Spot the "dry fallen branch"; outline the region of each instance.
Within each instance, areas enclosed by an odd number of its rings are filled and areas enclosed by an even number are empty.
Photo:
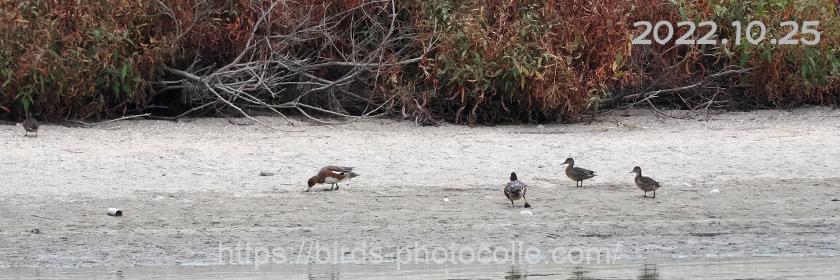
[[[244,109],[269,111],[282,117],[291,123],[282,111],[297,112],[315,122],[325,124],[347,123],[320,119],[321,114],[353,120],[386,113],[391,109],[392,100],[377,92],[381,87],[381,83],[399,74],[404,66],[419,62],[432,46],[417,48],[405,47],[407,37],[399,32],[404,24],[398,21],[395,2],[391,0],[367,1],[348,10],[312,20],[313,12],[299,5],[287,5],[286,1],[274,1],[267,7],[261,7],[259,18],[253,26],[245,46],[231,62],[215,69],[204,67],[202,71],[182,70],[164,66],[163,71],[178,79],[157,83],[159,89],[180,89],[196,107],[171,119],[176,119],[200,110],[231,110],[260,124],[267,125],[251,116]]]
[[[74,122],[82,125],[88,127],[93,127],[93,126],[105,124],[119,121],[124,120],[137,118],[148,117],[152,114],[149,113],[145,113],[147,114],[142,114],[136,115],[126,116],[115,119],[113,119],[105,121],[93,123],[89,123],[81,121],[72,120],[71,122]]]
[[[700,81],[689,85],[673,88],[648,91],[633,94],[629,94],[601,100],[602,106],[609,107],[610,105],[623,104],[619,107],[603,112],[599,113],[600,116],[614,111],[636,106],[642,103],[647,103],[657,113],[668,117],[677,118],[664,113],[654,105],[653,100],[668,95],[676,95],[689,109],[693,111],[700,107],[707,109],[713,104],[715,104],[718,94],[717,90],[710,100],[699,105],[693,105],[689,103],[682,93],[687,91],[700,89],[708,85],[715,79],[726,76],[736,74],[748,73],[752,68],[745,69],[737,69],[722,71],[705,77]]]
[[[603,100],[603,103],[611,103],[619,101],[626,102],[635,100],[639,98],[644,98],[641,100],[636,102],[636,104],[646,101],[651,96],[656,96],[663,94],[675,93],[695,88],[707,82],[712,79],[724,76],[749,72],[753,68],[749,68],[745,69],[729,70],[706,76],[702,81],[686,86],[660,90],[650,91],[622,96]]]

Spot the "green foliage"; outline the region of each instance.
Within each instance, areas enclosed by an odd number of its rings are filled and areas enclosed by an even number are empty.
[[[745,78],[744,83],[751,88],[751,93],[777,104],[784,104],[805,102],[829,103],[834,102],[830,95],[840,89],[840,83],[837,79],[836,65],[840,62],[837,55],[840,35],[840,19],[836,15],[837,3],[830,0],[776,0],[742,1],[729,0],[713,3],[710,10],[707,6],[695,5],[693,1],[683,1],[678,3],[680,11],[684,11],[684,18],[695,20],[701,18],[715,21],[720,29],[719,34],[725,38],[735,38],[736,29],[730,24],[738,20],[743,24],[740,45],[731,44],[729,48],[717,55],[731,60],[743,67],[753,67],[755,70]],[[796,45],[774,45],[769,43],[770,38],[782,38],[790,31],[790,27],[781,27],[780,23],[786,21],[793,21],[800,25],[795,39],[805,38],[810,40],[814,37],[801,32],[803,21],[819,21],[820,43],[815,46],[808,46],[801,43]],[[767,28],[766,38],[760,44],[754,45],[746,40],[746,32],[752,32],[752,36],[758,37],[758,27],[748,31],[746,26],[753,21],[762,22]]]
[[[131,103],[140,103],[144,96],[136,94],[143,91],[152,75],[153,57],[143,23],[147,7],[133,1],[103,1],[92,3],[53,5],[39,1],[13,1],[2,4],[0,20],[0,75],[3,94],[0,98],[0,104],[13,110],[21,109],[25,112],[31,111],[49,118],[87,118],[106,115],[124,110]]]
[[[538,41],[545,33],[547,29],[546,24],[542,23],[538,14],[532,11],[533,7],[523,7],[520,12],[520,25],[503,40],[494,33],[499,30],[486,18],[453,18],[446,13],[449,9],[439,6],[436,10],[441,11],[432,19],[446,28],[447,33],[442,34],[442,45],[452,48],[437,53],[435,59],[438,64],[436,76],[444,84],[453,86],[452,91],[464,90],[474,96],[487,92],[500,92],[512,96],[527,87],[529,81],[542,76],[543,67],[550,58],[539,46]]]
[[[559,65],[566,66],[566,60],[544,47],[554,23],[543,15],[544,2],[535,1],[520,3],[510,8],[480,1],[465,2],[443,1],[434,1],[426,5],[427,25],[438,27],[439,45],[426,66],[432,69],[431,77],[437,90],[444,92],[448,102],[442,102],[444,107],[457,108],[453,118],[457,122],[494,122],[503,119],[518,119],[520,114],[531,117],[556,117],[562,115],[564,102],[539,102],[545,95],[556,93],[545,89],[543,82],[551,70],[554,75]],[[583,103],[582,99],[573,102]],[[563,82],[558,78],[554,82]],[[570,95],[564,95],[565,101]]]

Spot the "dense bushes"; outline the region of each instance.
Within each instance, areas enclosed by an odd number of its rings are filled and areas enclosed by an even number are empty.
[[[145,103],[148,82],[156,78],[153,69],[156,61],[153,44],[145,31],[149,25],[146,8],[134,1],[98,1],[94,3],[77,5],[62,3],[65,1],[3,1],[0,17],[0,106],[0,110],[17,112],[31,110],[36,114],[54,119],[69,118],[94,118],[112,116]]]
[[[367,72],[372,78],[355,80],[340,89],[364,95],[354,101],[334,97],[312,101],[322,107],[348,102],[337,106],[343,114],[363,113],[373,103],[384,104],[393,114],[425,123],[440,119],[464,123],[476,123],[579,118],[582,112],[616,104],[603,102],[647,90],[680,87],[702,80],[705,76],[735,67],[752,68],[747,74],[727,77],[713,86],[692,88],[677,98],[662,96],[660,102],[684,109],[706,104],[721,108],[788,106],[803,103],[836,104],[840,90],[840,21],[835,0],[803,1],[769,0],[755,1],[596,1],[516,0],[424,1],[402,0],[395,6],[396,18],[395,45],[380,51],[372,33],[383,31],[387,18],[357,19],[369,15],[363,11],[335,21],[334,28],[347,32],[315,34],[289,44],[268,40],[267,48],[304,61],[356,60],[375,54],[391,66]],[[192,97],[202,91],[171,86],[172,75],[161,70],[165,66],[186,70],[216,69],[236,59],[254,33],[286,35],[303,26],[316,26],[322,19],[365,5],[389,5],[389,1],[285,1],[272,11],[270,25],[255,26],[270,1],[138,1],[108,0],[68,4],[63,1],[47,0],[38,1],[12,0],[0,4],[0,113],[12,119],[27,111],[51,120],[105,118],[145,110],[163,95],[179,95],[188,109],[209,99]],[[721,37],[734,37],[731,22],[763,21],[768,27],[768,36],[778,37],[787,30],[778,27],[782,20],[819,20],[822,37],[819,46],[732,45],[728,46],[632,46],[629,39],[638,31],[631,25],[638,20],[658,21],[711,20],[719,24]],[[284,88],[285,99],[258,92],[253,96],[281,110],[301,87]],[[347,65],[307,72],[321,78],[340,77]],[[418,53],[425,53],[419,63],[392,65]],[[264,48],[249,54],[266,57]],[[358,50],[359,39],[371,46]]]
[[[714,20],[722,30],[718,33],[726,37],[735,38],[732,22],[739,21],[745,26],[752,21],[758,21],[767,25],[767,38],[781,38],[787,34],[790,28],[780,28],[780,22],[791,20],[801,23],[807,20],[820,20],[821,41],[816,47],[803,44],[792,45],[748,44],[745,39],[741,45],[710,53],[717,58],[724,59],[730,64],[754,68],[744,78],[745,90],[751,98],[752,106],[770,105],[787,106],[807,102],[819,104],[836,104],[840,90],[840,35],[840,19],[835,1],[802,1],[780,0],[744,1],[727,0],[716,4],[697,5],[687,1],[680,3],[678,9],[684,18]],[[802,37],[800,32],[795,39]]]
[[[608,91],[610,86],[634,80],[632,76],[623,71],[622,62],[630,55],[626,37],[631,31],[627,20],[632,11],[633,3],[618,1],[606,1],[594,6],[590,1],[520,1],[511,6],[492,5],[493,1],[433,1],[425,7],[426,29],[429,24],[439,29],[440,43],[427,64],[432,85],[444,98],[438,98],[441,109],[455,110],[455,122],[467,118],[467,122],[575,117],[589,105],[590,98]]]

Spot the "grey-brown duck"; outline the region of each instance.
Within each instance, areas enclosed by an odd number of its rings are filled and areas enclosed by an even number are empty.
[[[510,181],[506,185],[503,191],[506,197],[510,200],[512,207],[515,207],[514,200],[517,200],[521,198],[525,201],[524,208],[531,208],[525,197],[527,190],[528,186],[520,181],[518,179],[516,173],[512,172],[510,175]]]
[[[24,129],[25,133],[24,136],[28,136],[30,132],[35,134],[34,135],[36,138],[37,136],[39,125],[38,121],[31,117],[31,116],[28,112],[26,117],[21,124]]]
[[[653,192],[653,196],[650,198],[655,198],[656,195],[655,192],[661,186],[658,182],[653,179],[649,177],[642,176],[642,172],[640,166],[635,166],[632,172],[637,174],[635,178],[635,183],[644,193],[643,197],[647,197],[647,192]]]
[[[565,170],[566,176],[576,182],[577,187],[583,187],[583,181],[597,176],[594,171],[574,166],[574,162],[573,158],[567,158],[563,164],[568,164]]]

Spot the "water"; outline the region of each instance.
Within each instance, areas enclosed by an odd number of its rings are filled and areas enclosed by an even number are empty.
[[[419,265],[401,266],[398,270],[395,264],[365,265],[264,265],[255,270],[255,266],[235,265],[211,266],[143,266],[119,268],[112,267],[61,269],[8,268],[0,270],[0,279],[93,279],[97,278],[116,279],[128,278],[183,279],[365,279],[577,279],[582,280],[611,279],[813,279],[840,279],[840,257],[775,257],[771,258],[675,260],[655,264],[633,263],[623,263],[607,265],[456,265]]]

